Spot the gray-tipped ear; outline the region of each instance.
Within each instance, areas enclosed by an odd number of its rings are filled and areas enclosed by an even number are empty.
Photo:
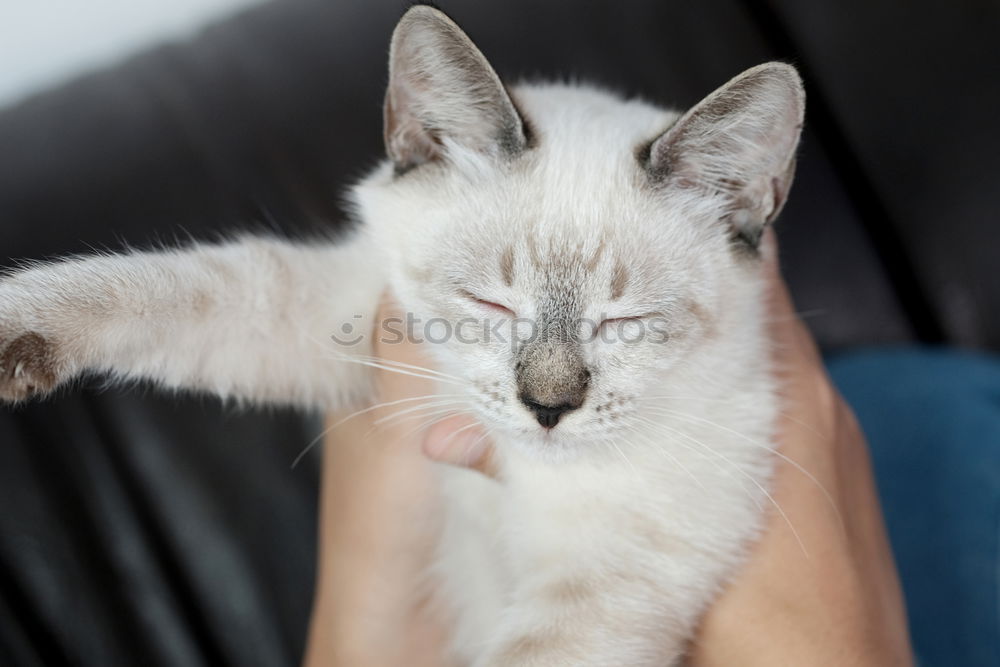
[[[514,104],[500,79],[483,55],[463,31],[441,11],[427,5],[417,5],[408,10],[400,20],[392,36],[389,67],[389,83],[384,106],[384,138],[387,152],[399,172],[441,158],[445,153],[445,138],[486,154],[515,155],[527,146],[526,128]]]
[[[669,187],[698,188],[710,193],[723,195],[726,201],[725,216],[732,226],[733,236],[756,248],[765,225],[778,215],[787,197],[793,177],[796,151],[803,123],[805,95],[800,77],[792,66],[775,61],[749,69],[722,86],[685,114],[650,146],[648,168],[652,176]]]

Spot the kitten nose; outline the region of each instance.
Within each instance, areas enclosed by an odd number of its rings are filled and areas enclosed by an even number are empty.
[[[562,415],[576,409],[581,405],[578,403],[562,403],[558,405],[545,405],[532,400],[522,395],[521,400],[526,407],[533,413],[541,426],[547,429],[551,429],[556,426]]]

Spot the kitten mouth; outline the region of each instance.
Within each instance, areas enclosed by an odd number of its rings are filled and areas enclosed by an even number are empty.
[[[533,446],[545,451],[551,451],[567,449],[581,438],[572,434],[564,427],[560,426],[551,428],[530,428],[523,431],[523,437]]]
[[[556,429],[554,428],[550,429],[543,429],[536,432],[539,438],[546,444],[550,444],[558,440],[558,436],[552,432]]]

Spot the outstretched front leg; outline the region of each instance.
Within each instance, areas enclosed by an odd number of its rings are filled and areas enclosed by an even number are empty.
[[[330,408],[340,406],[366,389],[364,366],[342,361],[344,355],[367,354],[370,335],[350,344],[367,331],[384,282],[363,238],[344,244],[301,244],[249,237],[229,243],[158,252],[142,252],[68,260],[23,270],[0,279],[0,399],[19,400],[47,392],[85,370],[106,373],[117,379],[150,379],[170,388],[189,388],[243,400]],[[336,334],[344,345],[330,339]]]

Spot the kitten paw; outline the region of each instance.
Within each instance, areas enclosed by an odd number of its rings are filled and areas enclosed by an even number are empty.
[[[0,401],[19,401],[51,391],[58,383],[58,374],[56,368],[56,358],[52,344],[38,333],[30,332],[19,335],[4,346],[4,341],[0,340]]]

